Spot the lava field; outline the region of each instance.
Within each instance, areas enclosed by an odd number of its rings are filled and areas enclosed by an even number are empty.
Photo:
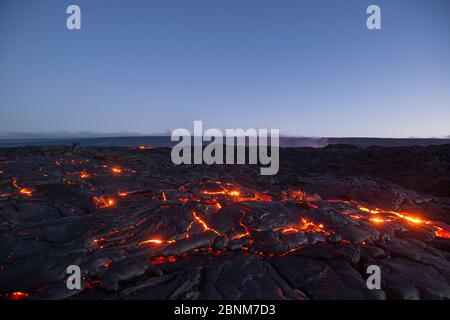
[[[261,176],[257,165],[173,165],[169,148],[32,147],[0,149],[0,299],[335,299],[450,299],[450,145],[423,147],[372,148],[360,149],[351,146],[337,145],[321,149],[305,148],[280,149],[280,172],[274,176]],[[68,290],[66,267],[77,264],[82,272],[82,289]],[[374,264],[381,268],[381,290],[368,290],[366,268]]]

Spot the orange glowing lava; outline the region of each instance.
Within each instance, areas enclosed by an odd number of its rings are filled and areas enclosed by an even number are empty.
[[[239,197],[240,195],[240,191],[236,190],[233,190],[229,192],[229,195],[235,197]]]
[[[297,227],[293,226],[282,229],[281,228],[281,232],[287,234],[291,233],[304,232],[321,232],[327,235],[331,233],[327,231],[326,231],[323,224],[317,224],[313,222],[309,221],[304,218],[301,218],[301,222],[300,223]]]
[[[428,223],[428,221],[425,221],[421,219],[416,217],[410,216],[396,212],[389,212],[403,219],[413,223],[418,224]]]
[[[324,228],[323,224],[318,224],[318,225],[311,221],[309,221],[303,218],[301,218],[302,225],[300,227],[301,230],[306,230],[316,232],[323,232],[326,234],[328,234],[329,233],[322,228]]]
[[[16,178],[12,178],[11,180],[11,184],[12,184],[14,188],[19,189],[20,189],[19,184],[18,186],[17,180]]]
[[[378,224],[381,223],[383,223],[387,221],[391,221],[392,220],[387,220],[380,218],[377,217],[369,219],[371,221]]]
[[[282,233],[287,233],[298,232],[298,230],[294,228],[290,227],[292,228],[287,228],[282,230]]]
[[[118,174],[122,173],[122,169],[118,167],[114,167],[111,169],[113,173]]]
[[[155,265],[165,263],[172,263],[176,262],[177,258],[174,256],[169,256],[167,257],[162,256],[155,258],[150,262]]]
[[[347,203],[355,204],[360,211],[372,214],[383,214],[392,217],[392,219],[384,219],[378,216],[378,217],[369,218],[368,220],[378,224],[380,223],[392,221],[396,217],[416,225],[430,225],[435,229],[434,232],[437,237],[445,238],[450,239],[450,227],[442,227],[440,223],[435,221],[425,220],[422,218],[405,213],[398,212],[394,211],[386,211],[379,209],[370,209],[359,205],[354,201]],[[352,215],[349,216],[356,219],[363,219],[364,217]]]
[[[411,216],[406,214],[393,211],[385,211],[378,209],[371,209],[361,206],[357,206],[360,211],[365,212],[372,214],[388,214],[394,215],[407,221],[411,222],[415,224],[429,224],[430,222],[417,217]],[[371,219],[368,219],[373,221],[376,219],[382,219],[380,218],[375,218]],[[389,220],[382,220],[385,221],[391,221]]]
[[[80,178],[82,179],[86,179],[90,178],[90,175],[87,171],[83,170],[80,174]]]
[[[174,240],[163,240],[155,238],[151,239],[145,240],[139,243],[139,245],[148,244],[157,244],[157,245],[165,243],[173,243],[176,241]]]
[[[17,178],[12,178],[11,180],[11,184],[12,184],[14,188],[18,189],[19,193],[26,196],[32,196],[33,190],[29,188],[21,188],[18,183],[17,180]]]
[[[33,191],[30,189],[26,188],[22,188],[21,190],[20,188],[20,193],[27,196],[32,196]]]
[[[196,214],[195,210],[193,210],[192,213],[196,221],[200,223],[205,231],[211,230],[209,226]]]
[[[113,198],[106,198],[102,196],[99,197],[95,196],[92,199],[93,204],[100,208],[109,208],[115,206],[116,202],[117,201]]]
[[[445,229],[441,227],[436,226],[434,227],[438,230],[435,231],[436,236],[447,239],[450,239],[450,227],[448,227]]]
[[[358,207],[359,210],[365,212],[367,212],[373,214],[377,214],[382,213],[378,210],[372,210],[365,207]]]
[[[112,261],[110,260],[106,260],[108,261],[104,262],[102,266],[105,268],[108,268],[112,263]]]
[[[202,193],[206,195],[225,195],[226,193],[226,191],[225,190],[219,191],[213,191],[203,190]]]
[[[18,291],[10,294],[7,294],[3,295],[3,298],[13,300],[19,300],[27,298],[29,295],[29,294]]]
[[[195,220],[203,227],[204,231],[211,231],[217,234],[218,235],[222,235],[219,232],[214,229],[209,227],[205,221],[198,215],[197,215],[195,210],[192,210],[192,213]]]
[[[156,239],[148,239],[150,240],[146,240],[140,243],[141,244],[153,243],[158,244],[162,244],[163,242],[162,240]]]
[[[155,148],[156,147],[149,146],[145,146],[144,145],[136,147],[136,149],[143,150],[151,150]]]

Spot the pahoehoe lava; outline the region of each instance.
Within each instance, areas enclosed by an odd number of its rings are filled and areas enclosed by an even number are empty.
[[[450,145],[423,147],[386,148],[376,147],[362,149],[340,145],[321,149],[297,148],[280,149],[280,172],[274,176],[260,176],[257,165],[172,165],[169,148],[32,147],[0,149],[0,295],[2,299],[450,299]],[[65,283],[68,265],[80,265],[83,276],[82,290],[68,290]],[[369,290],[366,285],[366,267],[377,264],[382,269],[381,290]]]

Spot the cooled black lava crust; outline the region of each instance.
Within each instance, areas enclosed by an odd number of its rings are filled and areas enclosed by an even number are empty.
[[[280,150],[280,172],[274,176],[259,176],[259,165],[172,165],[169,149],[36,147],[0,149],[0,296],[4,299],[356,299],[450,299],[450,145],[429,147],[379,148],[360,149],[349,146],[332,146],[321,149],[301,148]],[[83,273],[82,290],[68,290],[65,283],[68,265],[79,265]],[[382,267],[381,290],[369,290],[366,285],[366,269],[370,264]]]

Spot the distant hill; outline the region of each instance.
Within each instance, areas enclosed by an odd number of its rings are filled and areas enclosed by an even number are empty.
[[[446,139],[428,138],[429,139],[413,138],[404,139],[398,138],[328,138],[329,144],[347,144],[365,148],[365,147],[376,146],[390,147],[413,146],[422,146],[437,145],[450,144],[450,139]]]
[[[175,146],[176,142],[171,141],[171,137],[166,135],[154,135],[150,136],[125,136],[93,137],[86,137],[82,136],[78,137],[43,138],[29,139],[31,138],[13,139],[0,139],[0,147],[44,146],[69,146],[77,142],[82,146],[122,147],[144,146],[165,147]],[[286,148],[306,147],[321,148],[331,145],[353,145],[357,147],[364,148],[372,146],[392,147],[411,146],[424,146],[450,144],[450,139],[415,139],[417,138],[403,139],[371,138],[320,138],[292,137],[282,136],[280,139],[280,146]]]

